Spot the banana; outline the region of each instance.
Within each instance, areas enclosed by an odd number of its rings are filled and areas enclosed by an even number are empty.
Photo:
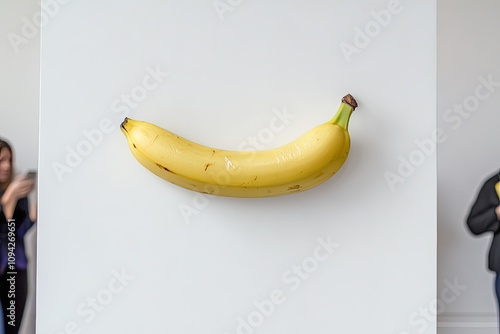
[[[500,181],[495,184],[495,189],[497,194],[500,200]]]
[[[357,106],[356,100],[349,94],[344,97],[337,112],[331,120],[310,130],[292,142],[277,148],[258,151],[231,151],[207,147],[188,140],[153,124],[147,122],[125,118],[120,127],[135,158],[145,167],[158,176],[176,185],[198,192],[222,196],[239,197],[270,197],[300,192],[314,187],[324,182],[336,173],[346,161],[350,148],[350,137],[348,131],[348,125],[351,114]]]

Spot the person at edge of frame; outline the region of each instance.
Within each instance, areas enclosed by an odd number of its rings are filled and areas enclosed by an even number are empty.
[[[480,235],[486,233],[492,233],[493,237],[488,254],[488,269],[496,274],[494,281],[494,287],[497,303],[497,310],[499,327],[500,329],[500,187],[497,192],[495,185],[500,181],[500,171],[487,177],[486,181],[484,181],[477,195],[475,200],[470,209],[466,222],[469,229],[474,235]]]
[[[0,300],[2,305],[4,334],[17,334],[21,326],[28,293],[27,258],[25,253],[24,238],[27,231],[33,226],[37,219],[36,208],[28,204],[28,195],[34,188],[35,183],[33,179],[28,178],[24,175],[14,176],[14,160],[12,146],[6,141],[0,138]]]

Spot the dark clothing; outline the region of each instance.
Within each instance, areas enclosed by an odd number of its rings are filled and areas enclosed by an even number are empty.
[[[13,218],[15,221],[15,264],[18,269],[27,269],[27,264],[28,260],[26,256],[24,238],[28,230],[35,224],[30,220],[29,213],[28,199],[25,197],[18,200],[14,211]],[[9,250],[8,245],[9,242],[8,237],[9,230],[8,223],[4,214],[0,210],[0,273],[3,273],[7,269],[8,255]],[[0,191],[0,199],[3,195],[3,191]]]
[[[9,222],[6,218],[2,210],[0,210],[0,299],[4,317],[4,326],[6,334],[17,334],[20,328],[28,293],[27,268],[28,260],[25,251],[25,247],[24,238],[28,230],[32,227],[34,223],[29,216],[29,212],[28,199],[25,197],[18,200],[13,215],[13,221]],[[0,190],[0,199],[4,192]]]
[[[470,211],[467,221],[468,228],[473,234],[478,235],[488,232],[493,233],[493,239],[491,243],[488,258],[488,268],[492,271],[499,273],[500,271],[500,223],[496,214],[495,208],[500,205],[500,201],[495,189],[495,184],[500,181],[500,172],[488,178],[485,182],[484,182]]]

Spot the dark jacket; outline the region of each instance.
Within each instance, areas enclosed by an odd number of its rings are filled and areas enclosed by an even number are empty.
[[[13,271],[8,266],[9,250],[14,250],[15,256],[11,258],[15,264],[15,269],[25,270],[27,267],[28,259],[25,250],[25,245],[24,238],[28,230],[36,223],[30,220],[29,213],[29,208],[28,199],[25,197],[18,200],[13,214],[13,218],[15,221],[15,241],[13,245],[9,238],[9,233],[8,222],[2,210],[0,210],[0,275],[7,271]],[[0,198],[4,192],[0,190]]]
[[[466,222],[469,229],[473,234],[478,235],[488,232],[493,233],[493,238],[490,247],[488,258],[488,267],[491,271],[500,272],[500,223],[495,212],[495,208],[500,205],[500,201],[495,189],[495,184],[500,181],[500,173],[497,173],[486,180],[479,191],[476,199],[471,208]]]

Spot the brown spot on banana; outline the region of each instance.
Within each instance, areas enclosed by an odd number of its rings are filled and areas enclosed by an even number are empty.
[[[162,169],[173,174],[177,174],[175,173],[174,172],[170,170],[166,167],[158,163],[156,163],[157,166]]]
[[[209,163],[205,164],[205,169],[203,170],[207,171],[208,167],[211,167],[209,166],[214,165],[214,163]]]

